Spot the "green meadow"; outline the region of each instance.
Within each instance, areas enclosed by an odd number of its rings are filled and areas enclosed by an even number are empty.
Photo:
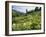
[[[18,11],[12,10],[12,31],[18,31],[31,30],[40,30],[41,28],[41,11],[36,9],[37,10],[28,11],[25,13],[21,13]]]

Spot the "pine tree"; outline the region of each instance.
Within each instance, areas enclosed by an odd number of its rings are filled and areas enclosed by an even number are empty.
[[[27,16],[27,12],[28,12],[26,8],[26,14]]]

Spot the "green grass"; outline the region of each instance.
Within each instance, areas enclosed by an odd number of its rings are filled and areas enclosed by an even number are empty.
[[[12,29],[13,31],[17,31],[30,30],[37,30],[41,29],[41,15],[40,11],[38,11],[28,14],[26,15],[28,16],[20,16],[16,17],[18,16],[14,17],[13,16],[12,23],[13,21],[12,25]]]

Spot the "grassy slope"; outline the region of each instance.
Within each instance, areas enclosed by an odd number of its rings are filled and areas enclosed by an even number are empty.
[[[40,11],[38,12],[34,12],[31,14],[26,15],[28,16],[23,16],[15,17],[14,21],[15,19],[15,22],[13,24],[13,31],[16,30],[14,31],[25,30],[36,30],[41,29],[40,25],[41,26],[40,20],[41,21]]]

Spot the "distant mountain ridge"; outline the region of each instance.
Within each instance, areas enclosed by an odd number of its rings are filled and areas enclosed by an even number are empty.
[[[12,9],[12,12],[17,14],[20,15],[25,15],[26,13],[15,10]]]

